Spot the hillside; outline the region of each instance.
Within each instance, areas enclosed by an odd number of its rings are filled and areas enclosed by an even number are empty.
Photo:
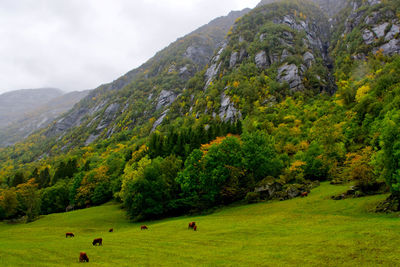
[[[89,93],[89,91],[72,92],[68,93],[62,93],[58,91],[53,95],[51,94],[43,95],[45,94],[36,95],[36,89],[34,94],[30,91],[25,91],[25,93],[17,92],[19,96],[10,97],[3,101],[5,105],[0,114],[5,119],[9,121],[0,128],[0,147],[9,146],[15,143],[23,140],[34,132],[47,126],[57,118],[69,110]],[[15,107],[19,107],[21,109],[15,112]],[[14,93],[8,93],[10,96]],[[32,96],[27,95],[32,93]]]
[[[128,222],[118,205],[112,204],[67,213],[48,215],[33,223],[17,225],[0,224],[0,266],[81,266],[78,260],[79,252],[85,251],[90,259],[89,266],[141,266],[145,265],[182,266],[216,265],[277,266],[397,266],[400,259],[399,238],[399,219],[393,215],[379,215],[368,213],[368,209],[385,196],[378,196],[340,201],[331,200],[330,195],[344,191],[347,186],[333,186],[325,184],[312,192],[309,197],[281,202],[274,202],[224,208],[211,215],[182,217],[165,220],[141,223],[148,226],[150,230],[140,231],[140,224]],[[103,247],[93,247],[91,243],[93,238],[103,237]],[[188,230],[186,225],[193,220],[198,224],[198,231]],[[76,234],[74,238],[65,239],[65,233],[70,231]],[[110,227],[114,229],[113,233],[107,232]]]

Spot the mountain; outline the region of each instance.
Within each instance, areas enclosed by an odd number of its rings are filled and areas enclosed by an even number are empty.
[[[4,127],[12,123],[17,121],[22,118],[28,113],[53,99],[62,95],[63,93],[61,90],[53,88],[42,88],[38,89],[25,89],[8,92],[4,93],[0,95],[0,127]]]
[[[215,51],[222,43],[226,34],[237,18],[247,13],[249,9],[234,11],[224,17],[218,18],[171,44],[137,69],[131,71],[109,84],[102,85],[94,90],[64,116],[58,120],[42,133],[48,138],[63,138],[69,141],[61,147],[63,151],[79,145],[88,145],[99,138],[108,138],[113,134],[127,128],[132,129],[146,122],[154,116],[163,116],[169,106],[184,89],[187,81],[206,66]]]
[[[5,105],[2,114],[3,118],[8,120],[8,124],[3,125],[0,129],[0,147],[5,146],[9,146],[24,139],[37,130],[46,127],[58,117],[69,110],[84,97],[88,95],[89,91],[72,92],[63,94],[60,90],[53,90],[47,91],[43,89],[37,89],[35,90],[26,90],[13,92],[0,96],[0,97]],[[10,107],[6,112],[5,107]],[[41,94],[37,94],[39,90]],[[9,114],[13,111],[11,115]]]
[[[152,219],[202,211],[239,201],[251,203],[271,199],[284,200],[306,195],[322,181],[352,185],[351,189],[331,197],[336,200],[391,192],[390,199],[376,206],[379,211],[400,211],[400,129],[400,75],[398,71],[400,67],[400,0],[348,0],[340,6],[331,1],[284,1],[262,2],[253,10],[233,12],[210,23],[173,43],[143,65],[111,83],[100,86],[46,128],[36,132],[22,142],[0,150],[0,175],[5,196],[22,195],[27,187],[39,190],[29,203],[38,203],[41,214],[63,211],[69,205],[82,208],[103,203],[112,199],[122,202],[129,216],[134,220]],[[4,219],[26,213],[28,219],[35,216],[31,207],[23,212],[7,209],[2,214]],[[24,199],[20,198],[20,206],[25,207]]]

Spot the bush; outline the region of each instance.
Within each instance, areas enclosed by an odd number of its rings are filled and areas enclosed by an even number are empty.
[[[249,192],[246,194],[245,201],[250,204],[252,203],[256,203],[260,201],[260,194],[256,192]]]

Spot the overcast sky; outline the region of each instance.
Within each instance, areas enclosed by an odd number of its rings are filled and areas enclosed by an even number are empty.
[[[92,89],[103,83],[110,82],[143,63],[157,52],[172,42],[219,16],[225,15],[232,10],[240,10],[247,7],[253,7],[261,0],[95,0],[0,0],[0,93],[7,91],[19,89],[47,87],[56,87],[66,91]]]

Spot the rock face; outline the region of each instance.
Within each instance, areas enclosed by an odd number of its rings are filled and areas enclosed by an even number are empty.
[[[160,125],[161,125],[161,124],[167,115],[169,111],[169,109],[168,109],[164,111],[161,115],[154,123],[152,127],[151,133],[152,132]]]
[[[211,62],[211,66],[207,69],[205,74],[206,82],[204,89],[207,89],[209,85],[210,85],[212,81],[217,75],[220,69],[222,63],[220,62],[219,61],[220,57],[222,53],[226,47],[226,43],[224,43],[219,49],[216,55],[212,60]]]
[[[156,107],[156,110],[159,110],[172,104],[175,100],[177,96],[176,94],[170,91],[162,90],[159,96]]]
[[[315,63],[315,59],[313,54],[307,51],[303,56],[303,59],[308,68],[310,68],[312,65],[314,61]]]
[[[230,59],[230,66],[228,67],[233,68],[235,66],[238,61],[239,53],[237,52],[233,52]]]
[[[258,68],[265,68],[267,65],[267,59],[266,52],[264,51],[260,51],[262,52],[257,53],[255,57],[255,61]]]
[[[208,41],[206,38],[202,38],[202,42],[195,44],[197,45],[192,45],[187,48],[184,54],[184,57],[189,59],[192,60],[195,64],[199,65],[203,65],[207,64],[210,58],[210,57],[213,53],[214,52],[212,48],[206,45],[203,44]]]
[[[222,121],[226,122],[231,121],[231,122],[236,121],[236,120],[241,118],[241,113],[235,108],[233,103],[231,102],[229,97],[224,93],[221,96],[221,104],[219,112],[219,117],[220,117]]]
[[[364,4],[360,1],[350,1],[353,9],[345,22],[345,30],[342,36],[351,32],[355,27],[360,26],[363,40],[365,44],[370,46],[371,51],[375,53],[379,51],[386,55],[391,55],[400,53],[400,38],[399,34],[400,30],[400,23],[398,18],[394,12],[384,7],[380,8],[376,8],[371,12],[367,12],[367,6],[372,6],[382,3],[378,0],[370,0]],[[365,60],[365,55],[355,55],[352,59]]]
[[[287,65],[289,64],[285,63],[284,65],[278,68],[278,78],[277,78],[279,82],[283,83],[285,82],[289,84],[289,88],[294,91],[303,90],[304,88],[303,84],[302,83],[302,79],[300,75],[298,67],[294,64]]]

